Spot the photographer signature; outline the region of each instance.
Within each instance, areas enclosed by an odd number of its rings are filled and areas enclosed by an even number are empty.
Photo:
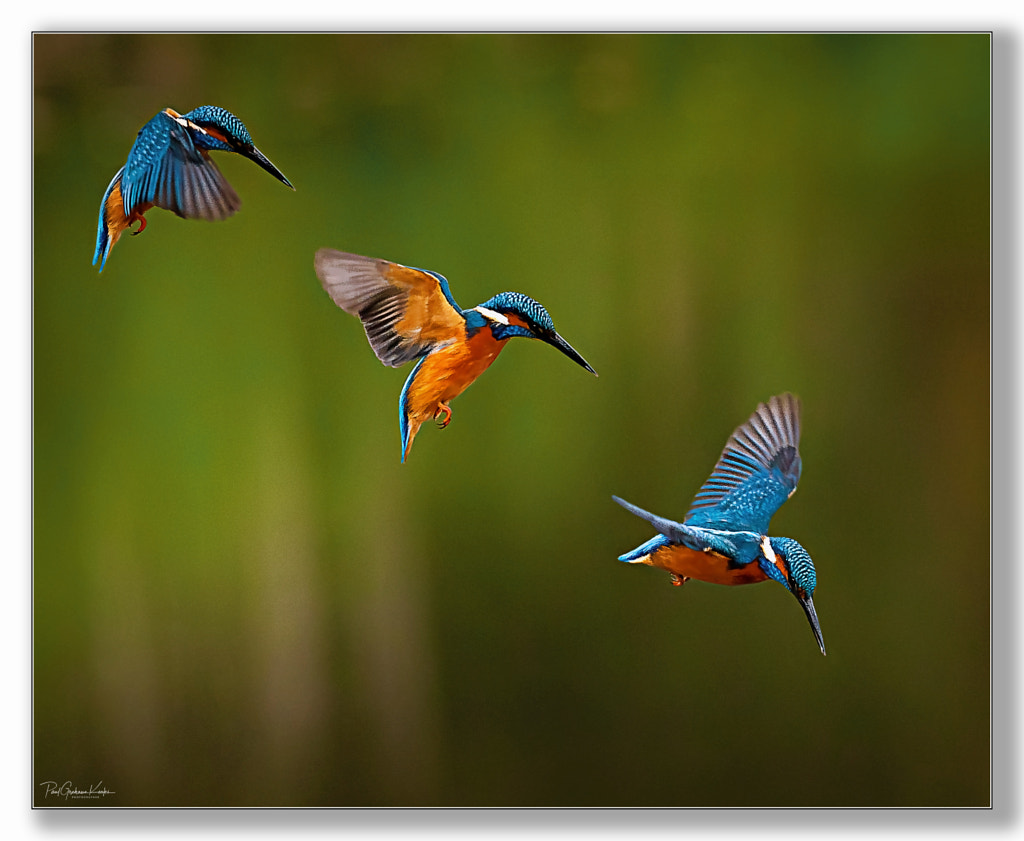
[[[80,789],[69,780],[61,784],[54,781],[47,781],[39,784],[44,787],[44,799],[52,795],[66,799],[70,798],[79,799],[97,799],[102,796],[114,794],[115,792],[107,789],[102,781],[91,786],[86,790]]]

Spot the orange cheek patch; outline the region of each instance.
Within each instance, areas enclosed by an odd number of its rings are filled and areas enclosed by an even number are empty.
[[[789,575],[784,565],[783,559],[780,555],[776,554],[775,558],[774,565],[779,571],[784,581],[789,582],[790,580]]]
[[[205,130],[208,135],[216,139],[226,143],[228,142],[227,136],[221,132],[213,128],[206,128]]]

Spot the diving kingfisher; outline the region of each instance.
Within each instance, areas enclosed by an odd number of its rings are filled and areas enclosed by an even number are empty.
[[[393,368],[417,360],[399,396],[402,460],[404,464],[419,428],[425,421],[438,419],[442,429],[449,424],[452,412],[448,404],[468,387],[493,363],[508,339],[518,336],[539,339],[551,345],[596,376],[595,370],[555,330],[550,314],[536,301],[519,292],[503,292],[470,309],[462,310],[452,297],[447,279],[436,272],[409,267],[396,263],[323,248],[315,253],[315,271],[324,289],[341,309],[361,320],[371,347],[382,363]]]
[[[770,519],[782,504],[794,493],[801,473],[801,460],[798,450],[800,431],[800,402],[794,395],[784,394],[759,405],[749,419],[732,433],[712,474],[698,492],[682,524],[649,513],[613,495],[613,499],[629,511],[651,523],[660,534],[618,559],[625,562],[644,564],[667,570],[676,586],[692,578],[716,584],[735,585],[754,583],[771,579],[784,585],[801,604],[823,655],[826,651],[812,599],[817,577],[810,556],[798,542],[789,538],[767,536]]]
[[[168,209],[181,217],[218,221],[228,218],[240,208],[241,201],[209,155],[210,151],[234,152],[250,159],[293,190],[293,185],[255,146],[247,129],[240,119],[223,108],[206,105],[181,115],[169,107],[157,114],[140,130],[124,165],[114,176],[107,188],[101,203],[93,266],[102,259],[99,271],[103,270],[109,254],[119,237],[137,221],[141,223],[134,236],[146,228],[145,213],[153,207]]]

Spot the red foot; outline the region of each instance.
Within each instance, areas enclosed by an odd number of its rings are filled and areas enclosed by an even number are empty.
[[[446,427],[450,422],[452,413],[451,409],[445,404],[439,404],[438,408],[434,416],[434,420],[437,420],[439,416],[443,415],[443,419],[439,421],[439,427],[442,429]]]
[[[690,579],[686,577],[681,577],[673,573],[670,573],[671,584],[674,586],[680,586]]]
[[[147,222],[144,216],[140,216],[138,220],[140,223],[140,227],[136,231],[132,231],[130,234],[134,236],[142,233],[146,226]]]

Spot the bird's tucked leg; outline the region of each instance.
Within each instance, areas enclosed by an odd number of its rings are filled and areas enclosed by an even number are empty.
[[[445,403],[439,403],[434,415],[433,419],[437,421],[440,416],[442,418],[438,423],[439,428],[443,429],[450,423],[452,412],[450,408]]]
[[[144,216],[139,216],[138,220],[140,224],[139,228],[130,234],[134,236],[142,233],[146,226],[147,222]],[[131,222],[129,222],[130,227]]]
[[[670,578],[672,586],[680,586],[690,579],[688,577],[680,576],[674,573],[670,573]]]

